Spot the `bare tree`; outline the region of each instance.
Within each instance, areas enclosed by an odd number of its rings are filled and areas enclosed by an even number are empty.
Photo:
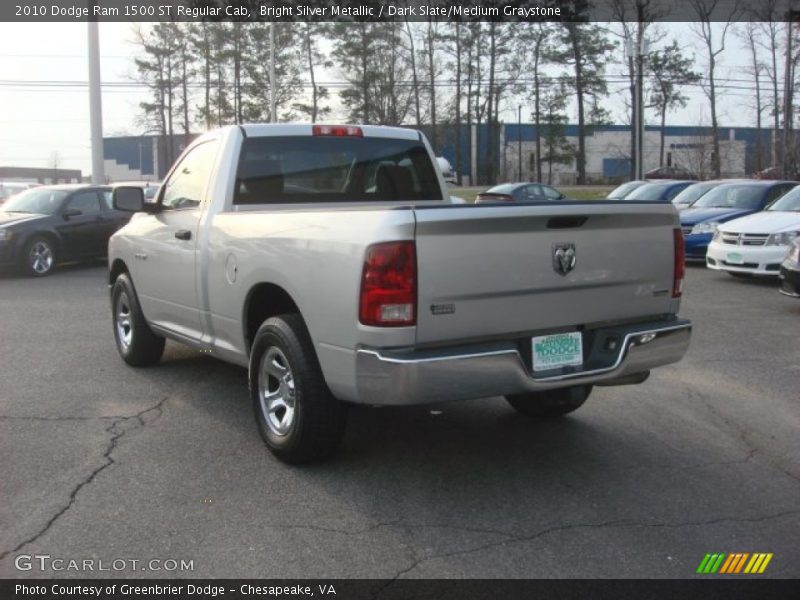
[[[716,71],[720,55],[725,51],[726,38],[735,21],[742,13],[740,5],[738,0],[688,0],[696,18],[692,26],[694,32],[704,45],[707,55],[707,75],[704,87],[709,102],[711,117],[711,126],[713,139],[712,172],[717,179],[721,176],[720,160],[719,129],[717,110],[717,75]]]
[[[741,31],[737,31],[737,35],[741,38],[744,47],[748,52],[751,63],[749,70],[753,78],[755,89],[755,110],[757,134],[756,143],[755,171],[761,171],[764,167],[763,163],[762,126],[762,115],[765,109],[762,99],[761,75],[766,69],[759,56],[760,38],[763,32],[755,22],[747,22]]]

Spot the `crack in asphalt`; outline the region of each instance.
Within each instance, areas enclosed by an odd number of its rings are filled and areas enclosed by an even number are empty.
[[[0,560],[5,559],[8,555],[17,552],[27,545],[34,542],[49,531],[59,518],[67,512],[73,505],[79,492],[88,485],[104,470],[115,463],[112,454],[117,447],[119,440],[133,429],[126,428],[125,424],[133,419],[139,424],[135,429],[143,427],[147,424],[145,417],[150,413],[155,413],[155,417],[147,422],[152,423],[161,416],[164,403],[170,398],[171,393],[167,393],[155,404],[133,415],[114,417],[95,417],[96,420],[113,418],[112,422],[105,429],[111,436],[102,457],[104,459],[103,463],[94,469],[75,486],[70,493],[68,503],[56,512],[38,532],[20,543],[14,548],[0,553]],[[88,418],[36,418],[36,420],[91,420]]]
[[[704,393],[698,390],[693,390],[689,384],[685,388],[688,399],[698,399],[715,418],[712,423],[722,422],[728,429],[727,433],[732,433],[738,437],[740,441],[749,451],[747,458],[743,462],[750,460],[757,452],[761,455],[765,462],[794,481],[800,484],[800,477],[785,467],[777,457],[771,455],[748,438],[752,434],[743,425],[731,417],[727,416],[718,410]],[[724,432],[725,428],[717,426]]]
[[[61,416],[55,417],[33,416],[22,416],[0,415],[0,421],[13,421],[17,420],[24,421],[39,421],[50,422],[73,421],[115,420],[123,420],[132,417],[115,415],[111,416]]]
[[[528,535],[521,536],[503,531],[493,531],[494,534],[507,537],[507,539],[486,543],[469,549],[433,554],[419,558],[415,557],[410,565],[396,572],[394,576],[373,594],[373,599],[377,598],[399,578],[414,570],[423,563],[435,559],[466,555],[506,545],[533,541],[552,533],[580,529],[598,529],[620,527],[664,528],[697,527],[714,525],[725,522],[748,523],[756,523],[800,514],[800,510],[789,510],[764,516],[747,518],[731,517],[723,517],[702,521],[690,521],[673,523],[665,522],[657,522],[651,523],[634,521],[625,519],[594,523],[584,523],[557,525],[549,527]],[[438,525],[434,526],[456,530],[463,530],[457,526]],[[411,528],[423,528],[428,526],[423,525],[417,526],[407,525]]]

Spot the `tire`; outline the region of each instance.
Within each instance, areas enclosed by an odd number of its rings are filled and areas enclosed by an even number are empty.
[[[333,397],[325,382],[309,335],[301,317],[296,314],[285,314],[265,320],[254,337],[250,361],[250,393],[260,435],[271,452],[281,461],[291,464],[301,464],[322,460],[334,454],[344,436],[347,406]]]
[[[574,411],[582,406],[592,391],[592,385],[584,385],[558,389],[542,392],[532,392],[506,396],[506,400],[519,412],[527,416],[544,418],[561,416]]]
[[[111,299],[114,335],[117,348],[121,357],[128,365],[138,367],[155,365],[160,361],[165,345],[165,339],[155,334],[148,325],[141,310],[133,285],[127,273],[122,273],[116,279],[112,289]]]
[[[41,236],[35,236],[26,243],[21,260],[21,265],[24,272],[29,275],[35,277],[40,277],[48,275],[52,272],[56,262],[56,254],[53,241],[47,237]]]

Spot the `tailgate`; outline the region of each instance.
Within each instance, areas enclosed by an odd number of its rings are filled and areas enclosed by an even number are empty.
[[[418,314],[417,343],[471,339],[546,330],[573,330],[586,324],[633,319],[676,312],[678,302],[671,297],[674,264],[673,228],[678,226],[676,210],[670,204],[640,204],[601,203],[564,205],[461,206],[445,208],[417,207]],[[570,248],[574,249],[574,267],[570,259]]]

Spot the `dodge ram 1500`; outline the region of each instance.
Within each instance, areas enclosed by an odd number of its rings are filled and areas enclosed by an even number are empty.
[[[466,205],[452,204],[431,147],[420,132],[401,128],[343,125],[257,124],[227,127],[203,135],[189,145],[168,174],[154,202],[145,202],[140,188],[115,188],[114,207],[137,213],[109,242],[110,289],[116,345],[123,359],[133,367],[159,363],[167,337],[249,369],[250,393],[260,434],[271,451],[284,462],[301,463],[332,455],[343,436],[348,404],[399,405],[504,396],[517,411],[530,416],[558,416],[580,408],[594,386],[643,383],[652,368],[680,360],[689,345],[691,323],[677,316],[684,273],[683,242],[677,213],[671,204],[601,201]]]

